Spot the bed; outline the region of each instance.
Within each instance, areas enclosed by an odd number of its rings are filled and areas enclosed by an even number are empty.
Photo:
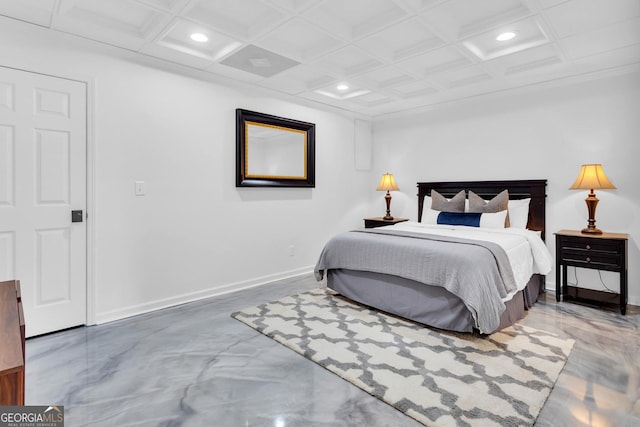
[[[326,244],[315,268],[316,279],[321,280],[326,276],[327,286],[347,298],[383,311],[441,329],[488,334],[507,327],[523,317],[544,289],[545,275],[551,267],[550,254],[544,245],[545,227],[546,180],[495,181],[418,182],[418,221],[398,224],[377,229],[355,230],[335,236]],[[509,213],[516,200],[529,201],[522,228],[511,227],[500,230],[427,224],[422,220],[432,214],[430,198],[433,190],[449,200],[461,191],[474,193],[485,200],[490,200],[507,190],[509,198]],[[540,260],[531,259],[534,265],[530,270],[517,268],[512,258],[512,247],[502,243],[503,235],[506,241],[519,242],[511,245],[522,253],[526,253],[525,245],[530,245],[529,251],[540,256]],[[486,268],[477,279],[468,273]],[[507,286],[509,274],[520,277]],[[470,236],[459,234],[460,228],[475,234]],[[459,283],[450,286],[451,277],[455,277]],[[446,256],[440,252],[452,252]]]

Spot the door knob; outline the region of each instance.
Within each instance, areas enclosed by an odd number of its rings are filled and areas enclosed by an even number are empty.
[[[71,221],[72,223],[77,222],[83,222],[83,211],[81,210],[72,210],[71,213]]]

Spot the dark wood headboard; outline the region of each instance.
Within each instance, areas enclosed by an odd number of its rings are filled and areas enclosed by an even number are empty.
[[[505,181],[469,181],[447,182],[421,182],[417,183],[418,191],[418,221],[420,222],[422,218],[424,197],[431,195],[431,190],[435,190],[444,196],[448,198],[452,197],[461,190],[472,191],[485,199],[491,199],[503,190],[508,190],[510,199],[520,199],[531,198],[527,228],[533,230],[541,231],[542,239],[545,239],[545,230],[546,190],[547,180],[507,180]]]

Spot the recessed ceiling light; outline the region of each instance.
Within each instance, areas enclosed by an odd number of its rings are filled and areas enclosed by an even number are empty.
[[[496,40],[501,41],[507,41],[512,39],[517,35],[513,32],[504,32],[496,37]]]
[[[193,41],[200,42],[202,43],[208,41],[208,37],[204,34],[200,33],[192,33],[190,37]]]
[[[344,91],[350,88],[349,87],[347,84],[339,84],[336,88],[338,89],[336,90]]]

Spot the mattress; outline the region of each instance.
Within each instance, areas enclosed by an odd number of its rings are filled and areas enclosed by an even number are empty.
[[[479,323],[478,312],[458,293],[454,294],[439,286],[435,286],[427,281],[404,276],[401,271],[391,274],[379,271],[335,267],[327,270],[328,286],[345,296],[359,302],[412,320],[445,329],[466,332],[476,329],[488,333],[513,323],[524,315],[524,309],[535,301],[543,283],[541,276],[551,271],[552,260],[548,250],[537,232],[524,229],[509,228],[503,229],[481,229],[474,227],[433,225],[411,222],[406,222],[386,227],[385,230],[429,235],[487,242],[500,246],[504,250],[513,274],[516,286],[511,292],[498,297],[501,310],[495,312],[491,327],[487,328],[487,322]],[[500,315],[499,326],[494,328]]]
[[[497,243],[506,253],[510,263],[517,286],[517,290],[504,297],[504,301],[510,300],[516,292],[524,289],[533,274],[547,275],[551,270],[553,263],[551,256],[539,232],[520,228],[499,228],[495,229],[460,226],[429,224],[408,221],[384,228],[395,230],[462,238]]]

